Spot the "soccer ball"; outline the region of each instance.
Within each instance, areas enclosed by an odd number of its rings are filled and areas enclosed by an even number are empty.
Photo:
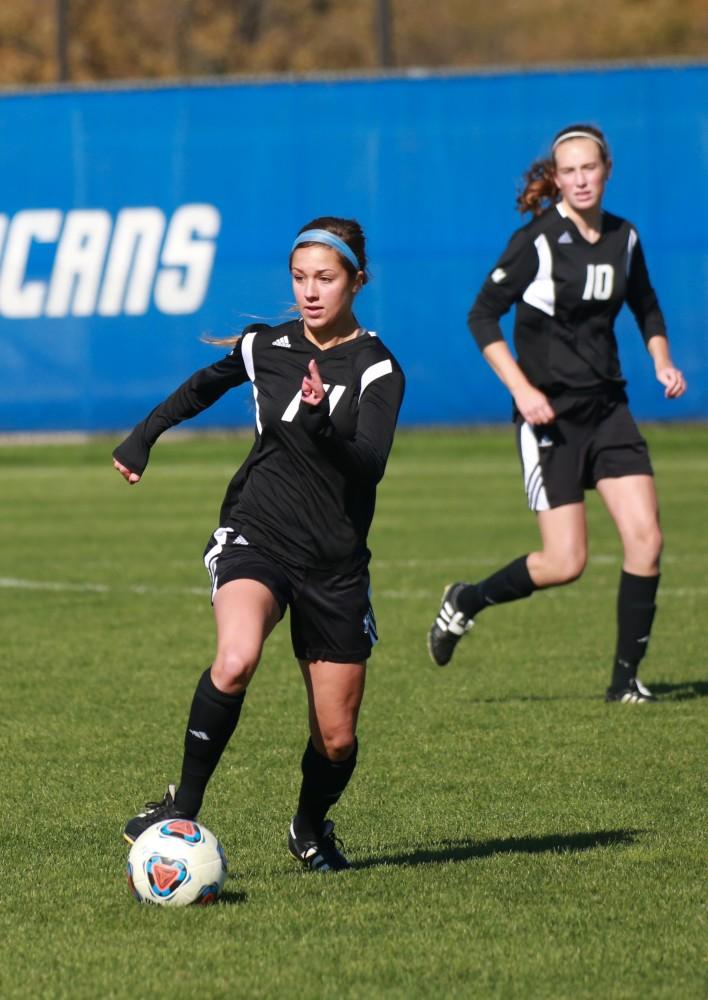
[[[216,836],[201,824],[191,820],[171,819],[156,823],[143,832],[134,842],[129,853],[127,865],[127,877],[130,890],[139,902],[182,907],[190,904],[207,905],[215,902],[222,890],[227,875],[227,862],[222,846]]]

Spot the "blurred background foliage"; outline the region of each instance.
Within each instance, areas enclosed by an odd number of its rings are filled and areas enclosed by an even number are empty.
[[[367,71],[380,67],[471,68],[504,65],[531,67],[546,64],[656,58],[701,59],[708,57],[708,4],[703,0],[616,0],[583,4],[568,0],[284,0],[3,0],[0,10],[0,85],[23,85],[67,79],[76,82],[249,74]]]

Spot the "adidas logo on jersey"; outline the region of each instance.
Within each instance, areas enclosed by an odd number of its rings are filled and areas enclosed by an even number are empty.
[[[275,340],[277,341],[272,342],[272,346],[277,347],[291,348],[291,344],[287,335],[285,335]]]
[[[234,537],[232,544],[237,545],[248,546],[250,542],[248,542],[241,533],[235,539]]]
[[[557,240],[558,244],[572,244],[573,240],[571,235],[568,231],[564,231],[561,235]]]

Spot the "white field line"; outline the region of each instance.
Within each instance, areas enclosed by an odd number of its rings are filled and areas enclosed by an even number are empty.
[[[167,594],[206,597],[210,594],[208,583],[203,587],[169,587],[146,585],[130,585],[123,587],[104,584],[30,580],[10,577],[0,577],[0,589],[17,590],[108,594],[113,593],[128,593],[138,595],[163,595]],[[391,600],[406,600],[429,599],[433,592],[429,589],[395,589],[374,587],[373,596]],[[687,597],[708,594],[708,587],[665,587],[660,587],[660,596],[665,597]],[[544,595],[554,599],[570,597],[587,597],[583,592],[572,587],[563,587],[545,591]],[[594,591],[615,592],[616,584],[608,586],[594,586]],[[437,596],[439,586],[434,590]]]
[[[206,582],[204,587],[170,587],[146,585],[130,585],[125,587],[85,582],[72,582],[42,581],[8,577],[0,577],[0,589],[13,589],[39,591],[98,593],[104,594],[117,592],[132,593],[140,595],[151,594],[190,594],[204,596],[209,594],[209,586]]]
[[[430,599],[431,590],[400,589],[396,590],[373,588],[372,595],[375,602],[379,598],[393,600],[405,600]],[[668,597],[684,598],[688,597],[708,595],[708,587],[659,587],[659,598]],[[564,587],[555,589],[549,589],[543,592],[543,599],[549,598],[553,599],[580,598],[587,601],[587,594],[571,587]],[[614,585],[608,586],[593,586],[593,592],[610,593],[615,594],[618,586]],[[439,598],[440,587],[434,592]]]
[[[474,566],[489,566],[502,568],[504,557],[498,557],[463,555],[457,558],[432,559],[418,558],[395,560],[397,559],[373,559],[372,564],[373,570],[380,569],[414,568],[458,566],[465,562]],[[596,565],[621,565],[621,555],[619,551],[616,555],[599,553],[588,556],[588,563]],[[672,554],[662,555],[662,564],[685,561],[685,557],[680,557]]]
[[[515,457],[513,453],[506,457],[492,458],[477,458],[471,457],[439,462],[426,460],[425,464],[408,460],[398,462],[393,458],[386,470],[386,481],[395,479],[432,480],[448,476],[463,482],[465,476],[470,475],[498,474],[504,479],[520,480],[520,474],[515,463]],[[239,455],[235,455],[234,464],[218,459],[213,462],[196,463],[186,460],[167,466],[152,465],[144,478],[152,477],[199,477],[217,475],[232,475]],[[679,469],[686,472],[704,472],[708,470],[708,458],[684,458],[680,456],[663,456],[652,460],[657,471]],[[3,477],[24,478],[43,478],[56,477],[57,469],[52,466],[23,466],[6,464],[3,470]],[[110,479],[115,477],[108,451],[105,466],[93,465],[83,467],[82,474],[105,475]],[[464,485],[460,485],[460,493],[465,494]],[[519,488],[523,492],[522,484]]]

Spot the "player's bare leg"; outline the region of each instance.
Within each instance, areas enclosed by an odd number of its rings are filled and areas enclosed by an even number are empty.
[[[247,687],[258,664],[264,643],[280,617],[280,609],[271,591],[257,580],[241,579],[225,583],[217,592],[213,601],[217,632],[217,650],[212,666],[204,671],[199,679],[193,698],[186,728],[180,786],[169,785],[161,802],[147,802],[143,812],[129,820],[124,829],[123,838],[132,843],[149,826],[163,819],[176,818],[196,818],[208,783],[237,725]]]
[[[587,530],[585,504],[581,502],[561,506],[550,510],[537,512],[537,521],[541,537],[542,546],[540,550],[532,552],[527,556],[527,568],[536,589],[541,589],[568,584],[579,578],[585,569],[587,558]]]
[[[449,662],[459,641],[471,628],[477,615],[487,607],[528,597],[535,590],[570,583],[581,575],[586,564],[587,554],[587,530],[584,503],[573,503],[537,513],[538,524],[541,536],[541,548],[515,560],[477,584],[459,582],[448,585],[444,590],[440,608],[428,634],[428,650],[433,661],[440,667]]]
[[[639,665],[646,653],[656,608],[655,602],[659,581],[660,559],[663,541],[659,520],[658,502],[653,477],[646,475],[636,475],[612,479],[606,478],[597,482],[597,489],[615,523],[623,545],[624,555],[617,602],[618,635],[611,682],[606,694],[606,700],[631,704],[640,704],[656,700],[651,692],[637,677]]]
[[[318,660],[299,662],[307,688],[310,738],[302,760],[303,779],[297,813],[292,822],[288,841],[289,851],[309,869],[321,872],[343,870],[351,866],[337,845],[332,821],[326,818],[328,811],[340,798],[355,768],[357,751],[356,726],[365,684],[365,663],[340,663]]]
[[[214,599],[214,611],[217,634],[217,649],[211,669],[211,678],[216,688],[227,694],[236,694],[245,691],[258,665],[264,643],[280,618],[280,609],[271,591],[261,582],[248,579],[238,579],[226,583],[218,589]]]

